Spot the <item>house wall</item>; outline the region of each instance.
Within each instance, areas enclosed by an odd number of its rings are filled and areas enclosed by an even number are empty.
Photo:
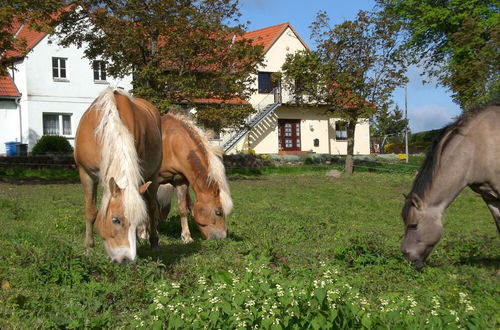
[[[71,115],[71,135],[67,136],[68,140],[73,144],[78,124],[83,114],[100,92],[107,87],[119,87],[129,91],[132,87],[130,75],[122,79],[113,79],[108,76],[107,83],[98,83],[94,82],[91,62],[87,59],[83,58],[85,46],[79,48],[72,46],[65,48],[58,46],[55,39],[49,44],[49,38],[45,37],[39,42],[22,62],[16,63],[16,70],[14,80],[22,96],[20,103],[23,125],[23,142],[28,143],[30,150],[43,134],[43,113],[67,114]],[[52,78],[52,57],[60,57],[67,58],[66,67],[67,81],[57,81]]]
[[[271,153],[273,154],[278,153],[279,128],[278,123],[278,119],[300,119],[301,151],[312,152],[323,154],[334,154],[345,155],[347,152],[347,141],[337,141],[335,137],[335,122],[340,118],[329,118],[322,109],[303,109],[295,107],[290,107],[282,106],[269,116],[252,130],[246,143],[240,146],[240,150],[248,148],[253,149],[258,154]],[[363,120],[356,124],[354,154],[369,154],[369,125],[368,120]],[[319,139],[319,146],[314,147],[314,139]]]
[[[264,72],[277,72],[281,71],[281,68],[285,61],[287,54],[292,54],[298,51],[306,49],[300,40],[290,28],[287,28],[283,33],[270,48],[265,55],[263,65],[259,66],[258,70]],[[266,94],[261,94],[257,92],[252,95],[249,101],[255,108],[259,106],[263,108],[266,105],[274,102],[273,97]],[[285,90],[282,95],[283,103],[290,99],[289,94]],[[251,88],[257,89],[257,78]]]
[[[14,99],[0,99],[0,154],[6,154],[5,142],[20,141],[19,118],[19,113],[17,104]]]

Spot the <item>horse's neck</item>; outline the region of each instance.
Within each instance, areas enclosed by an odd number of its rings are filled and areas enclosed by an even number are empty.
[[[213,194],[217,187],[217,183],[213,181],[209,178],[209,174],[207,168],[209,166],[201,166],[196,168],[191,165],[188,170],[184,170],[184,175],[188,181],[190,185],[195,192],[197,197],[208,194]]]
[[[458,145],[461,141],[453,141],[449,143],[447,150],[443,151],[439,164],[439,168],[435,170],[435,173],[432,181],[426,193],[424,202],[431,207],[441,208],[442,210],[446,209],[468,183],[470,181],[469,174],[471,172],[469,167],[470,165],[469,153],[464,153],[460,152],[453,147]]]

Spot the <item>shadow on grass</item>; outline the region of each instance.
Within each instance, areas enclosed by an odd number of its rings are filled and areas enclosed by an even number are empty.
[[[145,242],[138,247],[138,256],[141,258],[151,258],[159,261],[168,266],[178,262],[183,258],[198,253],[202,246],[202,241],[204,240],[195,223],[190,217],[188,221],[189,228],[194,242],[186,244],[181,241],[181,222],[179,214],[170,217],[165,221],[161,221],[158,227],[158,231],[160,235],[160,246],[155,250],[151,250],[149,242]],[[238,242],[245,240],[241,236],[230,233],[228,235],[228,240]],[[176,240],[177,242],[162,244],[162,237],[166,237]]]
[[[471,266],[476,266],[484,268],[487,268],[500,269],[500,258],[491,257],[473,256],[469,256],[471,257],[467,257],[461,258],[457,263],[467,265]]]
[[[201,245],[200,241],[196,240],[193,242],[188,244],[184,244],[180,239],[178,243],[161,244],[161,237],[160,240],[160,244],[158,248],[154,250],[150,249],[149,243],[141,245],[138,249],[138,256],[141,258],[150,258],[159,261],[167,267],[177,263],[184,258],[197,253],[201,249]]]

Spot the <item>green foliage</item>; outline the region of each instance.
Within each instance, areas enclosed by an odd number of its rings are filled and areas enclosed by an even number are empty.
[[[101,59],[107,61],[107,70],[110,75],[119,77],[133,73],[134,95],[145,98],[157,106],[161,112],[166,112],[172,104],[197,104],[199,99],[217,99],[223,103],[236,97],[246,99],[253,91],[247,87],[253,80],[256,67],[262,60],[262,46],[255,45],[249,40],[242,38],[246,26],[238,22],[239,13],[236,0],[183,1],[153,0],[139,2],[135,1],[110,1],[80,0],[75,2],[79,10],[69,11],[57,20],[62,45],[81,45],[85,42],[88,46],[85,50],[85,56],[90,59]],[[249,113],[238,107],[228,107],[220,111],[213,111],[215,107],[201,107],[197,109],[199,117],[213,129],[218,131],[220,127],[240,124]]]
[[[388,106],[381,109],[375,114],[374,119],[371,123],[371,136],[377,136],[382,137],[389,134],[393,134],[395,135],[404,133],[404,132],[408,125],[408,120],[403,118],[403,113],[401,109],[397,105],[390,111]]]
[[[15,38],[12,28],[14,22],[18,22],[29,25],[39,30],[49,31],[50,27],[47,23],[46,18],[52,13],[61,8],[63,1],[59,0],[46,0],[42,1],[38,0],[2,0],[0,4],[0,76],[7,73],[5,69],[7,64],[11,63],[14,60],[8,56],[3,55],[8,51],[15,51],[24,54],[26,51],[26,40],[23,38]]]
[[[415,133],[412,133],[410,139],[411,142],[427,142],[431,143],[442,133],[442,129],[435,129],[437,130],[432,130]]]
[[[355,127],[359,120],[367,119],[379,110],[386,109],[391,102],[390,97],[395,88],[404,84],[407,80],[404,75],[406,62],[404,56],[397,46],[399,25],[388,19],[360,11],[356,20],[344,22],[333,27],[329,26],[329,16],[321,10],[312,24],[312,37],[317,45],[317,51],[307,51],[288,56],[286,62],[282,67],[285,86],[292,91],[296,103],[303,103],[304,97],[308,96],[307,101],[320,106],[325,106],[327,111],[347,122],[347,142],[346,173],[352,173],[352,157],[354,153],[354,141]]]
[[[56,153],[62,154],[66,154],[71,153],[73,149],[68,141],[65,137],[59,136],[50,136],[46,135],[41,137],[37,142],[31,151],[32,155],[40,155]]]
[[[444,1],[422,0],[378,0],[379,5],[383,8],[383,14],[395,20],[401,20],[407,32],[406,47],[413,56],[413,62],[422,64],[426,73],[431,77],[437,78],[439,83],[452,91],[455,102],[459,104],[464,111],[492,102],[500,102],[500,64],[498,60],[498,52],[500,45],[500,38],[498,33],[500,26],[500,14],[498,2],[488,0],[464,0]]]

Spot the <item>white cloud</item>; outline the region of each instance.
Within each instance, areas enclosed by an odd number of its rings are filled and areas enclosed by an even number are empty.
[[[417,107],[409,108],[408,111],[409,125],[412,132],[417,132],[441,128],[450,123],[459,115],[457,112],[448,108],[433,104],[426,105],[422,105]]]

